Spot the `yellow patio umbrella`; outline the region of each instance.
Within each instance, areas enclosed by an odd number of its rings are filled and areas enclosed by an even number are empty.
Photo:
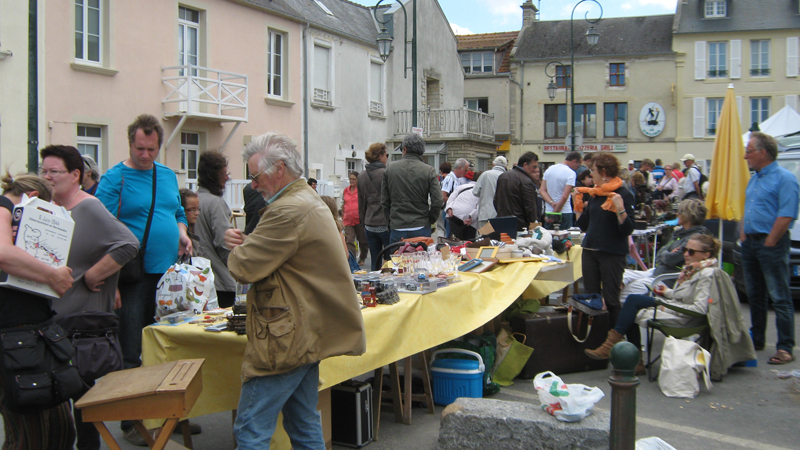
[[[709,179],[709,187],[706,199],[706,206],[708,210],[707,218],[720,218],[720,240],[722,240],[722,220],[739,221],[743,219],[746,187],[750,178],[750,173],[744,157],[745,150],[742,139],[741,122],[737,108],[733,85],[731,82],[728,87],[721,114],[718,120],[714,151]]]

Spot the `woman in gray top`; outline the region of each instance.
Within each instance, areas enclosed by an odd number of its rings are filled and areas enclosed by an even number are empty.
[[[41,150],[42,166],[50,169],[41,176],[51,185],[54,202],[68,210],[75,224],[68,261],[75,283],[58,301],[52,303],[58,317],[81,311],[95,311],[112,312],[115,308],[115,295],[120,268],[137,254],[139,241],[127,227],[110,214],[99,200],[82,190],[80,186],[84,164],[80,153],[72,146],[51,145]]]
[[[388,158],[387,146],[382,143],[372,143],[365,154],[368,163],[363,171],[357,176],[358,202],[359,216],[365,227],[366,237],[372,264],[371,270],[376,271],[382,266],[383,262],[378,260],[377,256],[390,242],[389,238],[390,234],[385,214],[381,206],[381,189],[383,176]],[[384,255],[383,259],[388,260],[390,255]]]
[[[41,150],[42,164],[42,177],[51,187],[53,201],[69,211],[75,224],[67,264],[72,269],[73,285],[58,300],[51,302],[56,314],[56,320],[66,315],[83,311],[95,311],[110,312],[119,307],[117,285],[120,267],[136,256],[140,242],[129,229],[112,215],[99,200],[81,189],[84,167],[84,161],[76,148],[70,146],[52,145]],[[83,422],[79,411],[75,410],[75,425],[77,433],[77,449],[100,449],[100,438],[97,429],[90,423]]]
[[[199,187],[197,192],[200,202],[199,216],[195,225],[195,232],[199,237],[203,255],[210,260],[215,279],[215,283],[220,307],[229,307],[234,305],[236,284],[227,267],[227,261],[230,250],[225,247],[224,242],[225,231],[232,227],[230,221],[232,214],[230,208],[222,197],[226,183],[229,179],[227,158],[218,151],[210,151],[202,154],[198,163],[198,183]]]

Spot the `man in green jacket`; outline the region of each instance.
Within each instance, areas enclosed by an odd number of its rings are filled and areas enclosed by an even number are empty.
[[[247,341],[242,371],[243,382],[234,430],[239,450],[267,448],[275,428],[279,411],[283,413],[283,423],[294,448],[325,449],[320,416],[316,409],[318,401],[319,362],[325,358],[341,355],[362,355],[366,348],[363,319],[347,261],[333,216],[318,194],[302,178],[302,161],[294,143],[286,136],[268,133],[251,141],[243,151],[252,185],[268,202],[256,227],[247,237],[239,229],[228,229],[224,241],[231,250],[227,267],[238,282],[252,284],[247,297]]]
[[[406,238],[431,236],[431,224],[436,222],[443,205],[442,191],[435,169],[421,160],[425,150],[425,142],[418,134],[410,133],[404,137],[402,145],[403,156],[401,160],[389,164],[384,172],[381,190],[381,205],[388,222],[390,230],[390,243],[394,243]]]

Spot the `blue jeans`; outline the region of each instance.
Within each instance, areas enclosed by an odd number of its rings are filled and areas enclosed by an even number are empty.
[[[743,271],[745,278],[745,283],[750,306],[753,340],[755,347],[763,347],[765,343],[765,338],[769,300],[771,297],[776,315],[776,323],[778,340],[776,345],[777,349],[786,351],[791,354],[795,343],[794,336],[794,307],[789,282],[791,276],[790,271],[789,257],[791,241],[788,231],[773,248],[764,246],[765,237],[757,238],[747,238],[742,244]]]
[[[292,448],[296,450],[304,449],[325,450],[325,444],[322,432],[321,416],[317,410],[318,398],[319,362],[302,366],[282,374],[252,378],[242,385],[241,393],[234,428],[238,449],[243,450],[268,450],[271,438],[275,430],[279,412],[283,412],[283,425],[291,441]]]
[[[142,331],[144,327],[154,323],[156,298],[156,287],[162,275],[158,274],[146,274],[140,282],[132,284],[119,284],[122,307],[114,312],[120,317],[119,338],[124,360],[124,369],[141,367],[142,339]]]
[[[417,237],[431,237],[431,226],[426,226],[420,229],[411,231],[390,230],[390,243],[394,243],[398,242],[403,239]]]
[[[366,237],[370,255],[371,256],[372,270],[374,271],[379,270],[384,260],[388,260],[389,256],[385,254],[380,262],[377,256],[384,248],[390,244],[390,232],[388,231],[376,233],[366,230]]]
[[[645,295],[632,294],[628,296],[620,312],[614,329],[621,334],[626,335],[628,342],[632,343],[637,349],[641,349],[641,334],[639,326],[635,322],[639,310],[655,306],[655,299]]]
[[[445,209],[444,211],[443,209],[441,213],[441,218],[444,224],[444,237],[446,238],[450,238],[451,234],[451,226],[447,218]]]

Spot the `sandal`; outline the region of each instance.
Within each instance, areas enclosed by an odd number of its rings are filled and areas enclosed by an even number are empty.
[[[794,359],[793,355],[784,350],[778,350],[776,354],[768,360],[768,364],[777,365],[781,365],[789,363],[795,360]]]

